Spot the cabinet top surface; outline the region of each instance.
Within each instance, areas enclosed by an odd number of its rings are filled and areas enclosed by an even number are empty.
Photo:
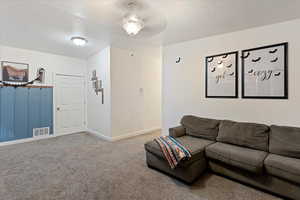
[[[0,87],[15,87],[30,88],[53,88],[53,86],[41,86],[35,85],[21,86],[8,86],[1,84],[0,83]]]

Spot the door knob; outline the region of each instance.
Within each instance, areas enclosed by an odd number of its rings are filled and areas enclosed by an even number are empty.
[[[60,107],[57,107],[57,111],[60,111]]]

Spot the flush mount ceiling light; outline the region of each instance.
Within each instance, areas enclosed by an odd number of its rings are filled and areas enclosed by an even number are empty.
[[[129,13],[128,14],[124,16],[123,21],[123,28],[127,33],[128,35],[133,36],[138,34],[144,27],[144,21],[135,14],[137,6],[136,5],[134,2],[132,2],[128,4]]]
[[[81,37],[72,37],[71,40],[76,46],[85,46],[88,42],[85,38]]]

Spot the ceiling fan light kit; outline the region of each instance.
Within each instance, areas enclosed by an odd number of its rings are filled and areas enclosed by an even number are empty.
[[[143,20],[138,17],[134,14],[132,14],[125,17],[124,16],[123,23],[123,28],[127,33],[128,35],[132,36],[136,35],[144,28],[144,24]]]
[[[137,15],[138,11],[138,7],[139,9],[137,2],[129,2],[127,6],[128,6],[128,10],[127,14],[123,17],[123,28],[126,32],[128,35],[133,36],[137,35],[144,27],[145,25],[143,19],[142,19]]]

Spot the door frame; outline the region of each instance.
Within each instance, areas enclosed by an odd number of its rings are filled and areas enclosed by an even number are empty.
[[[83,110],[84,118],[84,129],[80,131],[86,131],[87,127],[87,91],[86,76],[84,75],[80,75],[61,73],[53,73],[53,81],[54,85],[53,90],[53,135],[56,136],[66,135],[76,133],[74,132],[70,132],[72,133],[66,132],[68,133],[62,133],[58,134],[57,130],[56,121],[57,117],[56,112],[57,105],[56,98],[56,89],[58,84],[57,83],[57,78],[58,76],[65,77],[71,77],[82,78],[84,83],[84,106]]]

